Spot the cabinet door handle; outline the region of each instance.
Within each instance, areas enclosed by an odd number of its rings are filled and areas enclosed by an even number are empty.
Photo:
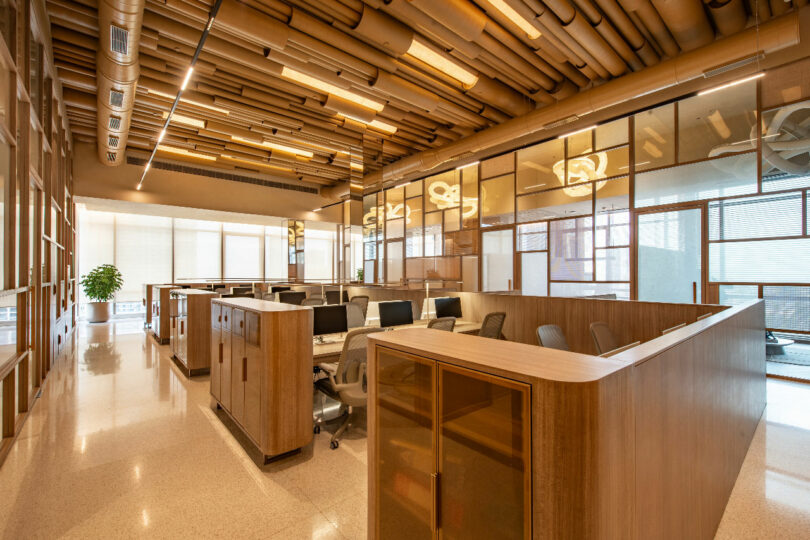
[[[180,325],[180,334],[184,334],[184,321],[181,320]]]
[[[240,329],[243,328],[244,324],[244,321],[242,320],[240,320]]]
[[[171,319],[172,323],[172,328],[175,328],[175,322],[176,322],[175,318],[172,317]]]
[[[218,318],[218,322],[222,322],[222,315],[219,315]]]
[[[242,381],[245,382],[247,381],[247,376],[246,372],[247,368],[247,358],[243,356],[242,376]]]
[[[435,532],[438,530],[439,522],[439,473],[431,473],[431,497],[432,501],[431,516],[431,530]]]
[[[221,342],[217,345],[219,345],[219,357],[218,359],[219,363],[223,363],[223,345],[225,345]]]
[[[224,317],[224,321],[227,322],[228,320],[227,313]]]

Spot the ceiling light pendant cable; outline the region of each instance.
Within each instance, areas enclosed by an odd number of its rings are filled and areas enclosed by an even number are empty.
[[[147,162],[140,180],[136,187],[137,190],[141,190],[147,173],[149,170],[156,154],[160,143],[167,132],[171,120],[180,100],[182,93],[186,88],[194,72],[194,67],[203,48],[204,44],[213,25],[216,16],[222,2],[222,0],[216,0],[216,1],[211,11],[207,22],[191,60],[189,68],[185,76],[181,86],[166,117],[164,125],[159,135],[158,140],[153,149]]]

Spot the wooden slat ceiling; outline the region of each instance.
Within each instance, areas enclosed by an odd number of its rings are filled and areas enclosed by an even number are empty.
[[[790,9],[791,2],[730,0],[703,4],[697,0],[510,0],[391,0],[245,0],[237,5],[251,8],[242,20],[216,20],[189,86],[187,97],[196,103],[182,102],[162,144],[210,159],[158,153],[174,160],[246,170],[328,186],[349,178],[351,153],[363,165],[363,175],[415,152],[435,148],[629,72],[636,71],[749,26],[755,8],[761,21]],[[146,0],[140,43],[140,73],[127,150],[151,152],[173,99],[185,74],[213,3],[208,0]],[[48,0],[54,55],[64,90],[70,124],[75,140],[96,141],[96,55],[100,41],[96,0]],[[381,105],[377,111],[354,104],[280,74],[284,66],[306,73],[321,72],[354,94]],[[312,154],[303,156],[254,144],[257,138]],[[365,123],[339,114],[355,108]],[[283,27],[285,35],[279,36],[267,22]]]

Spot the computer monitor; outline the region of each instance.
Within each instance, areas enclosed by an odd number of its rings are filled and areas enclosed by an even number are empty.
[[[435,299],[435,314],[436,318],[449,317],[462,318],[461,299],[457,297],[444,297]]]
[[[306,297],[306,292],[300,291],[291,291],[282,291],[278,293],[278,302],[296,305],[300,305]]]
[[[290,291],[291,288],[288,286],[271,286],[270,292],[274,293],[286,291]]]
[[[332,304],[347,303],[349,300],[348,291],[343,291],[343,298],[342,302],[339,301],[340,295],[340,291],[325,291],[326,301],[327,304]]]
[[[314,306],[313,329],[313,335],[320,335],[340,333],[348,331],[347,314],[346,305],[334,305]]]
[[[380,302],[378,306],[380,317],[380,327],[386,327],[413,324],[413,311],[411,301],[402,301]]]

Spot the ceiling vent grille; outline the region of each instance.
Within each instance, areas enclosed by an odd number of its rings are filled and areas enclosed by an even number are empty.
[[[112,106],[119,107],[123,107],[124,93],[116,90],[110,90],[110,105]]]
[[[111,148],[118,148],[119,142],[119,138],[115,136],[109,136],[108,139],[108,146]]]
[[[114,163],[116,160],[117,153],[115,152],[107,152],[107,161],[111,163]]]
[[[113,116],[112,115],[109,119],[109,128],[113,130],[119,130],[121,126],[121,118]]]
[[[189,174],[233,181],[279,189],[315,194],[319,194],[319,189],[309,186],[290,184],[255,178],[231,173],[223,171],[218,171],[165,162],[153,161],[150,168],[174,171]],[[144,166],[148,160],[132,156],[127,156],[127,164],[140,166]]]
[[[128,47],[129,31],[124,28],[118,27],[114,25],[110,25],[110,47],[113,52],[125,55],[128,55]]]

